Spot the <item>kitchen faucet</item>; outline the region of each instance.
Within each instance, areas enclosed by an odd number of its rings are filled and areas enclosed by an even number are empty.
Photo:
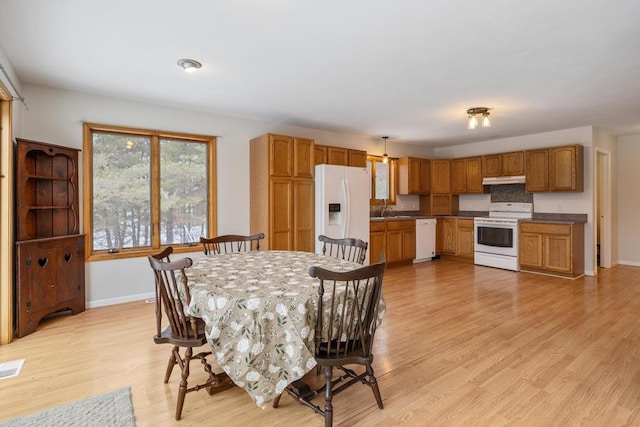
[[[382,204],[380,214],[381,217],[384,217],[386,211],[388,207],[387,204],[387,199],[382,199]]]

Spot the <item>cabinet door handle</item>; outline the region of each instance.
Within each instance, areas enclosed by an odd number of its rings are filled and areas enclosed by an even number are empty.
[[[38,263],[43,269],[48,263],[48,258],[46,257],[42,258],[40,258],[38,259]]]

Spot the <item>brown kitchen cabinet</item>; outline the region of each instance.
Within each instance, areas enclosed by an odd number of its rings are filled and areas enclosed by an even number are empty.
[[[455,258],[457,260],[468,262],[473,262],[474,254],[474,226],[473,219],[457,218],[443,218],[441,227],[436,226],[436,241],[441,240],[442,248],[441,253]]]
[[[419,200],[420,212],[423,215],[435,216],[452,215],[457,215],[459,212],[459,196],[450,194],[436,194],[432,193],[427,195],[421,195]]]
[[[348,149],[339,147],[320,145],[316,144],[314,147],[314,165],[323,164],[328,164],[358,167],[366,167],[367,152],[363,150]]]
[[[451,193],[451,175],[450,160],[446,159],[431,159],[431,187],[430,192],[437,194],[447,194]]]
[[[456,219],[457,233],[457,249],[456,256],[473,259],[474,255],[474,223],[473,219]]]
[[[501,153],[482,156],[482,177],[517,176],[524,175],[525,166],[524,151],[518,151],[516,152]]]
[[[454,215],[458,213],[459,207],[459,196],[451,193],[451,161],[447,159],[432,159],[430,162],[430,190],[429,194],[420,196],[420,213],[423,215],[437,216],[444,215]]]
[[[444,218],[442,221],[442,253],[447,254],[455,255],[457,252],[457,237],[456,218]]]
[[[583,149],[582,145],[568,145],[570,146],[553,147],[549,149],[549,191],[564,192],[584,192]]]
[[[352,167],[358,167],[367,168],[367,152],[363,150],[348,149],[348,165]]]
[[[348,151],[346,148],[327,146],[327,158],[328,164],[333,165],[337,165],[348,166]]]
[[[85,235],[79,234],[78,159],[79,150],[47,143],[17,138],[16,163],[16,280],[15,306],[16,316],[15,335],[22,337],[35,331],[40,320],[46,315],[69,308],[74,315],[85,310],[84,242]]]
[[[443,253],[444,239],[444,219],[439,217],[436,221],[436,230],[435,251],[436,255],[440,255]]]
[[[476,157],[456,159],[451,160],[451,192],[454,194],[480,194],[486,192],[485,188],[482,184],[482,156]]]
[[[385,221],[379,220],[377,221],[370,221],[370,228],[369,253],[370,263],[372,264],[382,261],[380,255],[382,254],[386,257],[387,250],[386,243],[386,226]]]
[[[421,163],[421,159],[410,157],[403,157],[397,160],[398,182],[397,192],[401,195],[418,194],[422,194],[422,187],[421,183],[422,179]]]
[[[519,239],[519,254],[520,270],[531,272],[548,274],[572,278],[581,277],[584,273],[584,223],[575,223],[567,224],[563,223],[539,222],[524,222],[520,224]]]
[[[250,230],[252,234],[261,232],[265,233],[265,249],[294,250],[313,252],[315,247],[314,236],[314,187],[313,172],[314,144],[313,140],[281,135],[267,134],[251,140],[250,149]]]
[[[324,164],[328,164],[327,153],[327,146],[320,145],[316,144],[314,144],[314,165]]]
[[[570,145],[565,146],[555,147],[526,151],[525,155],[526,161],[526,183],[525,188],[527,192],[584,192],[583,151],[582,145]]]
[[[529,150],[525,152],[525,174],[526,178],[525,185],[525,191],[530,192],[544,192],[549,191],[549,161],[549,149],[539,149],[537,150]]]
[[[416,240],[414,220],[378,220],[370,222],[370,253],[371,263],[377,262],[381,251],[385,252],[386,261],[391,264],[402,262],[410,262],[415,258]]]

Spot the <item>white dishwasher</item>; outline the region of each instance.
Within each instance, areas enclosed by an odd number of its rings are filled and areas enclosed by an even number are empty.
[[[435,239],[436,221],[435,217],[430,219],[415,219],[416,227],[416,257],[413,263],[431,260],[435,255]]]

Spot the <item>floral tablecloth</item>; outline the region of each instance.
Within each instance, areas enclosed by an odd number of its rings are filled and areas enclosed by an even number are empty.
[[[259,406],[263,406],[281,393],[287,385],[300,378],[316,365],[312,350],[317,304],[318,281],[308,276],[310,266],[318,266],[335,271],[347,271],[362,267],[358,264],[307,252],[277,251],[255,251],[249,252],[209,256],[194,260],[193,266],[186,271],[191,296],[190,313],[205,320],[207,339],[217,363],[237,385],[244,388]],[[377,315],[381,321],[385,309],[383,298]]]

